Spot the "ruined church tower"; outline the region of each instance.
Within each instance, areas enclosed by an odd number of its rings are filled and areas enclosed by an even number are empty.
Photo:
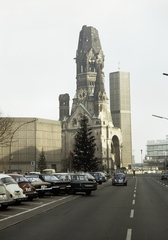
[[[121,163],[121,153],[122,137],[121,130],[113,125],[113,123],[109,105],[109,100],[106,94],[104,83],[104,74],[103,70],[104,66],[104,55],[102,50],[98,32],[96,29],[90,26],[83,26],[79,36],[78,47],[76,53],[76,93],[72,101],[71,113],[69,113],[69,97],[68,93],[59,95],[60,115],[60,121],[62,121],[62,146],[63,162],[68,156],[71,149],[73,151],[74,137],[79,126],[80,116],[84,114],[89,118],[89,123],[92,127],[94,135],[96,139],[96,156],[100,162],[100,170],[105,170],[111,172],[114,166],[120,167]]]

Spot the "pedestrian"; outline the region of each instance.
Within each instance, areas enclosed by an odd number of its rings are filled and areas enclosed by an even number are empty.
[[[135,169],[133,169],[133,178],[135,178]]]

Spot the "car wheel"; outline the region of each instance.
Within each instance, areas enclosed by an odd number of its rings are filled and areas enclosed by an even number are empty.
[[[125,186],[127,186],[127,183],[125,183]]]
[[[40,193],[38,194],[39,198],[44,197],[44,193]]]
[[[1,207],[3,211],[4,210],[8,208],[8,205],[3,205],[2,203]]]
[[[69,191],[69,194],[76,194],[75,190],[73,189],[75,188],[71,188]]]
[[[21,204],[21,200],[15,202],[16,205],[20,205]]]
[[[28,197],[28,201],[32,201],[33,199],[33,197]]]
[[[88,197],[91,193],[91,191],[86,191],[86,195],[88,195]]]
[[[59,191],[55,191],[57,192],[54,192],[54,196],[55,196],[59,195]]]

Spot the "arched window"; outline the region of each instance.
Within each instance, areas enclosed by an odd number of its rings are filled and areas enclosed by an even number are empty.
[[[74,117],[73,122],[73,126],[77,126],[77,121]]]

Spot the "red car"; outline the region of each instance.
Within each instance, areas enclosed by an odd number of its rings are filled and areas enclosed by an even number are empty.
[[[28,200],[32,200],[32,199],[37,197],[38,196],[38,192],[37,194],[35,187],[31,185],[31,183],[29,182],[27,178],[20,174],[7,174],[10,176],[16,181],[21,189],[23,189],[23,193],[28,197]]]

